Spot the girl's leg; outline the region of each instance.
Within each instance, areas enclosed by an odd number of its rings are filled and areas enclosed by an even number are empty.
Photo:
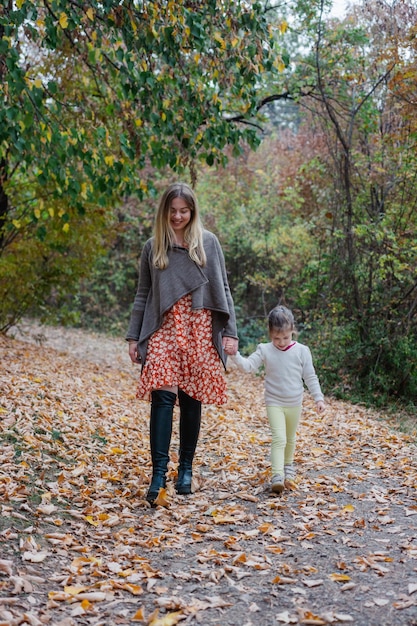
[[[284,411],[282,407],[267,406],[267,414],[271,430],[272,439],[271,446],[271,460],[272,474],[273,476],[277,475],[284,476],[284,453],[287,445],[286,422]]]
[[[296,433],[300,419],[302,407],[285,407],[283,410],[285,415],[286,435],[286,441],[284,457],[284,465],[291,465],[294,460],[294,456],[296,441]]]

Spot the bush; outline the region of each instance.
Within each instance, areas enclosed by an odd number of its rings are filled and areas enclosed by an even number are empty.
[[[417,403],[417,343],[413,336],[401,336],[388,338],[391,330],[381,323],[370,326],[366,342],[361,342],[357,326],[352,320],[336,325],[334,320],[323,320],[312,323],[304,334],[305,342],[309,344],[312,350],[317,370],[326,393],[354,402],[363,402],[370,405],[384,407],[393,402],[400,402],[403,406]]]

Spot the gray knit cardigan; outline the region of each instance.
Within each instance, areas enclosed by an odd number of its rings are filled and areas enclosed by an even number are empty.
[[[149,337],[162,326],[164,314],[181,298],[187,294],[192,293],[192,309],[206,308],[212,311],[212,332],[213,342],[224,365],[226,364],[226,356],[222,347],[222,336],[237,337],[237,333],[234,307],[227,277],[223,253],[217,237],[211,232],[203,230],[203,243],[207,258],[207,264],[203,267],[198,266],[190,257],[187,249],[177,246],[172,247],[168,252],[169,265],[163,270],[155,268],[152,261],[153,237],[147,241],[142,252],[139,267],[139,280],[126,339],[138,341],[138,352],[142,364],[145,363]]]

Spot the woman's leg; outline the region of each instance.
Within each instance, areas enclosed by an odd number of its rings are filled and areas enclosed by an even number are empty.
[[[200,431],[201,419],[201,402],[196,400],[180,389],[178,391],[178,397],[180,408],[180,416],[179,433],[180,441],[179,458],[178,477],[176,485],[176,489],[179,494],[190,494],[192,485],[192,465]]]
[[[171,440],[173,411],[176,400],[176,394],[170,391],[162,389],[152,391],[151,396],[150,439],[151,454],[153,470],[152,475],[152,480],[146,498],[152,505],[157,497],[161,488],[165,487],[166,483],[166,475],[169,458],[169,449]]]

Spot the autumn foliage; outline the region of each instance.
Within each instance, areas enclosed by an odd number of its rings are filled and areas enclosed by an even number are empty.
[[[269,430],[262,401],[262,380],[228,369],[229,401],[225,408],[206,407],[196,461],[195,493],[188,497],[177,496],[173,487],[177,463],[177,435],[175,428],[168,483],[155,510],[144,500],[151,467],[148,440],[148,404],[134,399],[138,369],[128,363],[125,343],[81,332],[32,327],[22,327],[19,339],[1,338],[0,469],[0,620],[10,626],[50,624],[73,625],[137,623],[151,626],[180,624],[331,624],[348,623],[409,625],[416,613],[417,581],[416,571],[417,545],[415,536],[417,469],[412,439],[396,431],[376,413],[328,398],[326,414],[316,415],[313,401],[306,395],[296,454],[299,477],[297,488],[278,497],[269,491]]]

